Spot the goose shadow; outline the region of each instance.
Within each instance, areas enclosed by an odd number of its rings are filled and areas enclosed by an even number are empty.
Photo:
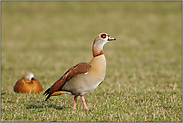
[[[35,109],[48,108],[53,108],[57,110],[61,110],[69,108],[65,106],[64,105],[60,106],[59,106],[55,104],[49,103],[51,104],[48,104],[43,102],[41,103],[33,103],[26,106],[26,109]]]

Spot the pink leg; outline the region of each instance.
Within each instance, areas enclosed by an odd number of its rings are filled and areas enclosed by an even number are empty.
[[[74,96],[74,100],[73,107],[72,109],[76,109],[77,96]]]
[[[85,110],[89,110],[87,106],[85,101],[84,96],[81,96],[81,99],[83,103]]]

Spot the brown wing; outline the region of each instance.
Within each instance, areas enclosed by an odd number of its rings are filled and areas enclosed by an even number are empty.
[[[49,94],[51,94],[56,91],[59,90],[61,90],[64,84],[75,76],[79,74],[85,73],[89,71],[91,67],[92,66],[87,63],[80,63],[78,64],[77,65],[72,67],[58,80],[52,85],[49,91]]]
[[[22,84],[23,85],[24,85],[24,81],[22,77],[21,79],[18,80],[14,86],[14,92],[19,92],[21,88],[23,88]]]

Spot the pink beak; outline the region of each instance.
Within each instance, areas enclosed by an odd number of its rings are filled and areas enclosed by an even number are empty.
[[[109,36],[108,39],[108,41],[112,41],[117,39],[115,38],[113,38]]]

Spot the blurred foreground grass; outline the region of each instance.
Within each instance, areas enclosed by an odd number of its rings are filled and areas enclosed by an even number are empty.
[[[156,122],[160,121],[165,122],[182,122],[182,94],[181,37],[181,2],[4,2],[1,2],[2,13],[1,46],[1,122],[10,122],[23,121],[30,122],[37,121],[42,122],[47,121],[82,122],[80,121],[91,122],[106,121],[113,122]],[[85,95],[86,102],[91,111],[89,112],[83,110],[83,106],[79,98],[76,110],[72,110],[73,96],[68,95],[64,95],[53,97],[47,102],[38,102],[45,99],[43,92],[39,94],[18,94],[13,92],[13,87],[16,81],[30,71],[34,73],[35,77],[40,81],[45,90],[53,84],[67,69],[80,62],[90,61],[92,57],[91,49],[94,38],[101,32],[106,32],[111,36],[118,39],[114,42],[109,42],[104,47],[104,51],[107,61],[107,71],[105,80],[97,89]]]

